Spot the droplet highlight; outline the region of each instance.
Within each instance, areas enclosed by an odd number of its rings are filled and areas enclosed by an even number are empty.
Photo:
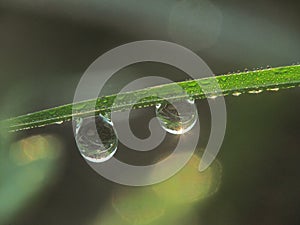
[[[118,143],[118,139],[113,128],[113,124],[109,117],[100,114],[95,117],[77,118],[75,119],[76,127],[76,132],[75,137],[77,145],[81,154],[86,160],[97,163],[103,162],[108,160],[116,153]]]
[[[161,103],[156,105],[156,115],[163,129],[172,134],[183,134],[189,131],[193,128],[197,121],[198,115],[197,110],[194,104],[194,100],[183,100],[172,104],[167,102]]]

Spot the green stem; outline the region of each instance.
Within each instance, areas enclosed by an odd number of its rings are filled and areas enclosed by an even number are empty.
[[[71,120],[73,116],[86,116],[95,115],[95,113],[111,111],[126,110],[133,108],[140,108],[152,106],[165,100],[179,100],[187,97],[176,87],[181,86],[186,93],[193,99],[213,98],[219,96],[233,95],[237,96],[243,93],[259,93],[263,91],[275,91],[282,89],[296,87],[300,85],[300,65],[289,66],[253,71],[218,76],[167,84],[148,88],[136,91],[118,94],[118,99],[122,101],[113,105],[116,95],[104,96],[99,98],[71,104],[69,104],[24,115],[2,121],[1,125],[7,127],[9,131],[14,131],[49,125],[66,121]]]

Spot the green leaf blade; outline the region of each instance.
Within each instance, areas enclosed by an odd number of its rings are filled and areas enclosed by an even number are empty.
[[[275,91],[288,88],[298,87],[300,84],[300,65],[290,66],[280,67],[254,71],[244,72],[200,79],[166,84],[126,93],[121,93],[116,95],[105,96],[72,104],[69,104],[24,115],[2,121],[1,125],[7,127],[9,131],[15,131],[44,126],[52,124],[59,124],[63,122],[71,120],[73,116],[90,116],[100,112],[126,110],[133,108],[140,108],[152,106],[163,101],[162,98],[166,100],[181,100],[187,96],[177,89],[178,85],[188,94],[190,98],[197,99],[204,99],[210,97],[224,96],[232,94],[236,96],[245,93],[259,93],[263,91]],[[117,104],[113,104],[117,96],[119,100]]]

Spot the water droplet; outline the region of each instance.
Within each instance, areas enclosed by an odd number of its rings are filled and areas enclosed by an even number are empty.
[[[76,127],[76,134],[75,138],[80,152],[83,157],[89,161],[94,162],[102,162],[106,161],[112,157],[117,150],[118,140],[113,128],[113,125],[109,118],[100,114],[95,117],[77,118],[75,119]]]
[[[262,92],[264,90],[252,90],[247,93],[253,94],[257,94]]]
[[[278,91],[280,89],[278,88],[269,88],[266,90],[271,91]]]
[[[161,103],[157,103],[159,104],[156,104],[156,109],[159,109],[160,108],[162,104]]]
[[[210,99],[215,99],[219,96],[215,95],[211,95],[207,97]]]
[[[182,134],[187,132],[191,130],[195,124],[197,120],[198,117],[197,110],[194,105],[194,100],[188,99],[190,100],[184,100],[171,104],[166,102],[164,103],[158,104],[156,107],[156,115],[159,121],[163,128],[164,129],[168,132],[172,134]]]
[[[63,121],[58,121],[54,123],[57,124],[58,124],[58,125],[63,123]]]
[[[239,92],[233,92],[232,95],[235,96],[239,96],[243,93]]]

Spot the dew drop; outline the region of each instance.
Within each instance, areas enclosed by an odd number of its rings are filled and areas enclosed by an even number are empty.
[[[156,109],[159,109],[160,108],[162,104],[161,103],[157,103],[159,104],[156,104]]]
[[[117,137],[114,131],[112,122],[110,121],[109,117],[101,115],[100,113],[97,117],[75,118],[76,128],[76,133],[75,137],[79,150],[81,154],[85,159],[89,161],[98,163],[106,161],[110,159],[115,153],[117,149],[118,141]]]
[[[257,94],[262,92],[264,90],[250,90],[252,91],[248,91],[248,93],[253,94]]]
[[[239,92],[233,92],[232,95],[235,96],[239,96],[243,93]]]
[[[211,95],[207,97],[210,99],[215,99],[219,96],[215,95]]]
[[[156,115],[163,129],[172,134],[181,134],[185,133],[189,131],[193,128],[196,123],[198,116],[197,110],[194,105],[194,100],[190,99],[186,100],[184,100],[171,104],[166,102],[162,103],[156,105]]]
[[[206,79],[201,79],[203,80],[199,80],[198,82],[200,86],[202,85],[206,86],[210,84],[211,84],[210,80]]]
[[[266,90],[270,91],[278,91],[280,89],[278,88],[270,88]]]

